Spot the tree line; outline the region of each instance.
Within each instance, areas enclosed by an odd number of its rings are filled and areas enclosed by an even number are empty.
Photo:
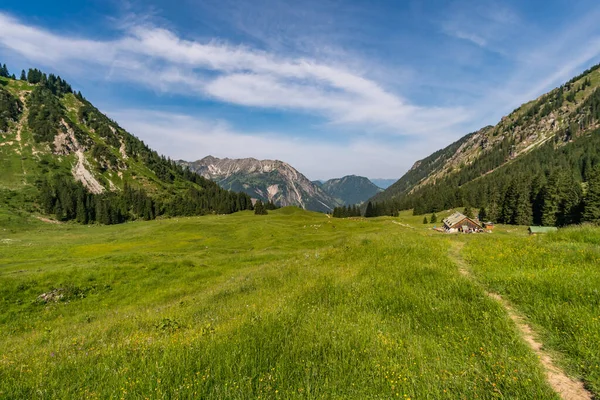
[[[457,207],[475,207],[480,209],[482,219],[507,224],[562,226],[584,222],[600,222],[596,189],[600,164],[600,131],[597,127],[600,121],[600,88],[596,88],[583,100],[577,100],[576,94],[592,85],[591,80],[586,74],[600,67],[596,66],[529,105],[516,117],[512,115],[500,124],[500,131],[505,132],[505,137],[490,148],[482,147],[483,152],[476,162],[466,165],[433,183],[422,186],[409,193],[407,189],[387,195],[378,206],[390,209],[413,209],[416,216]],[[515,129],[531,120],[537,120],[562,107],[565,102],[571,102],[574,107],[553,139],[524,155],[512,159],[516,138]],[[445,150],[437,152],[436,157],[427,158],[411,172],[420,174],[447,158]]]
[[[415,216],[458,207],[475,207],[480,209],[480,218],[493,222],[509,224],[530,225],[561,226],[586,222],[600,222],[600,204],[598,187],[600,183],[600,130],[596,129],[582,136],[576,140],[565,144],[561,138],[558,142],[548,142],[537,149],[488,174],[464,183],[465,176],[473,171],[458,172],[442,179],[434,185],[426,185],[399,199],[378,203],[378,207],[386,207],[390,209],[413,209]],[[600,108],[600,101],[597,106],[588,107],[588,111],[595,112],[595,107]]]
[[[360,209],[358,205],[349,205],[347,206],[335,207],[333,210],[331,215],[335,218],[361,217],[361,213]]]
[[[75,138],[85,151],[89,150],[102,169],[115,169],[123,166],[115,154],[120,146],[124,144],[125,156],[146,166],[156,177],[156,184],[161,192],[157,195],[150,195],[141,188],[132,187],[126,181],[121,191],[98,194],[91,193],[68,173],[49,173],[38,182],[40,206],[44,212],[55,215],[58,220],[91,223],[113,224],[135,219],[153,219],[159,216],[201,215],[211,213],[230,213],[243,210],[254,210],[250,196],[243,193],[231,192],[221,188],[217,184],[194,173],[152,150],[142,141],[127,132],[116,123],[100,112],[78,92],[74,93],[71,86],[59,76],[44,73],[36,68],[21,72],[20,79],[35,86],[27,98],[28,114],[27,122],[36,142],[52,144],[57,134],[67,129],[73,130]],[[0,87],[0,130],[6,129],[9,119],[16,120],[21,110],[20,102]],[[60,98],[71,93],[82,103],[77,115],[78,121],[71,121]],[[90,129],[102,138],[105,143],[95,142],[81,127]],[[1,65],[0,74],[9,78],[6,65]],[[266,208],[275,207],[271,203]],[[56,165],[55,171],[61,169]]]
[[[97,194],[90,193],[80,182],[73,181],[72,176],[59,174],[43,179],[39,185],[39,203],[44,213],[54,215],[58,221],[74,221],[84,224],[92,223],[111,224],[116,224],[138,219],[147,220],[152,220],[160,216],[170,217],[203,215],[211,213],[231,213],[244,210],[253,210],[252,203],[249,197],[242,193],[234,193],[223,190],[218,193],[207,191],[205,192],[193,187],[189,188],[186,192],[170,197],[158,199],[150,196],[142,189],[134,188],[129,185],[125,184],[122,191]]]
[[[18,121],[20,115],[22,110],[22,105],[19,99],[15,97],[10,93],[6,90],[0,87],[0,132],[7,132],[10,123]]]
[[[16,78],[14,74],[12,75],[10,74],[6,64],[0,64],[0,77],[15,79],[17,79]]]

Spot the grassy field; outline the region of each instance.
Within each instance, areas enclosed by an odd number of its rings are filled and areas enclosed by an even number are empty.
[[[449,252],[453,241],[468,241],[465,251],[479,280],[503,293],[530,316],[570,370],[584,377],[598,393],[597,376],[590,372],[598,352],[598,302],[598,261],[597,242],[600,232],[575,230],[543,238],[527,238],[523,228],[504,229],[491,235],[449,236],[434,232],[421,219],[405,213],[398,218],[354,219],[340,220],[287,207],[261,217],[250,213],[129,223],[115,226],[50,225],[8,212],[0,216],[13,225],[0,230],[0,398],[368,398],[457,399],[492,398],[553,399],[558,397],[548,386],[536,356],[526,346],[502,307],[485,295],[484,288],[461,275]],[[503,279],[500,268],[513,275],[517,267],[493,265],[486,249],[508,258],[510,248],[559,246],[563,253],[547,252],[544,257],[561,259],[569,277],[577,275],[586,284],[572,283],[586,297],[560,305],[564,318],[557,319],[565,329],[578,314],[592,319],[583,325],[589,336],[554,329],[544,318],[544,293],[527,302],[517,279]],[[531,290],[543,284],[527,277]],[[587,263],[583,271],[576,269],[581,257]],[[561,344],[574,342],[572,351]],[[555,291],[564,291],[559,281]]]
[[[582,378],[584,382],[595,395],[600,394],[600,229],[589,227],[565,228],[554,234],[527,237],[503,236],[478,238],[470,240],[466,248],[467,258],[480,281],[512,302],[532,323],[546,347],[557,353],[557,358],[562,366],[573,375]]]

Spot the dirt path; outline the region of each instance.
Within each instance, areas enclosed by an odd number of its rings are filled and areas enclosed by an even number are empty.
[[[41,221],[46,223],[55,224],[62,224],[62,222],[55,220],[54,220],[39,216],[36,216],[34,217]]]
[[[543,344],[537,340],[537,335],[527,322],[526,318],[513,309],[510,303],[498,294],[486,291],[487,295],[499,303],[505,310],[520,332],[523,339],[538,357],[545,370],[547,380],[549,384],[560,396],[563,400],[593,400],[592,394],[585,389],[582,382],[571,379],[554,363],[551,357],[547,352],[543,350]],[[462,257],[460,252],[465,243],[459,242],[453,242],[450,251],[451,256],[458,267],[461,274],[474,282],[478,283],[470,271],[467,263]]]
[[[404,223],[402,223],[395,221],[390,221],[393,223],[397,225],[398,225],[409,228],[414,229],[416,229],[412,226]]]

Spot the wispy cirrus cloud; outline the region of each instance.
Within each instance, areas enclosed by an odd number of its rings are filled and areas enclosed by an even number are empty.
[[[501,2],[494,0],[470,1],[472,0],[460,0],[452,2],[443,19],[441,27],[444,33],[455,38],[467,41],[480,47],[493,51],[499,52],[503,52],[506,50],[495,46],[501,43],[514,32],[516,26],[520,23],[520,19],[517,13],[513,9]]]
[[[109,110],[107,114],[130,132],[144,132],[144,141],[154,148],[171,148],[171,153],[182,159],[193,160],[209,155],[224,158],[240,158],[277,159],[286,161],[311,179],[328,179],[336,176],[340,177],[351,173],[365,176],[376,177],[381,175],[382,171],[390,171],[385,175],[399,178],[399,171],[405,169],[406,164],[414,162],[412,158],[415,152],[425,147],[431,142],[424,138],[405,143],[401,146],[390,146],[385,143],[371,141],[365,137],[354,138],[344,143],[337,143],[317,141],[308,141],[301,137],[283,137],[275,132],[246,132],[237,130],[226,121],[177,113],[152,110],[126,109],[114,111]],[[437,138],[436,142],[439,146],[445,138]],[[353,170],[347,169],[350,164]]]
[[[331,123],[351,125],[392,134],[419,134],[438,131],[466,119],[466,111],[458,108],[420,107],[395,94],[389,92],[376,82],[357,73],[335,65],[330,65],[306,58],[290,58],[243,46],[234,46],[225,42],[184,40],[169,30],[146,25],[132,25],[117,39],[103,41],[65,36],[25,24],[7,15],[0,14],[0,44],[33,61],[50,64],[56,68],[68,68],[74,64],[86,65],[104,70],[109,79],[133,81],[163,91],[203,97],[236,105],[303,112],[321,116]]]
[[[3,61],[48,68],[73,81],[86,82],[84,91],[93,94],[95,103],[110,111],[123,95],[127,114],[110,115],[168,156],[193,159],[211,153],[220,156],[249,156],[279,158],[292,162],[315,178],[355,173],[397,177],[417,160],[482,126],[496,123],[504,114],[560,84],[600,59],[600,8],[589,0],[577,5],[549,4],[554,13],[571,10],[568,16],[547,21],[519,2],[492,0],[458,0],[450,2],[403,2],[399,7],[377,2],[371,4],[355,3],[350,6],[335,0],[309,0],[301,4],[288,0],[261,0],[249,3],[232,0],[188,0],[181,11],[188,19],[161,20],[161,9],[144,19],[145,2],[140,16],[132,9],[125,10],[128,15],[110,15],[111,24],[93,37],[45,28],[0,12],[0,53]],[[163,114],[159,118],[138,110],[142,108],[176,110],[177,114]],[[177,96],[153,96],[130,89],[138,87]],[[93,88],[94,83],[102,83],[102,90]],[[196,29],[197,24],[211,29]],[[139,114],[152,123],[138,119]]]

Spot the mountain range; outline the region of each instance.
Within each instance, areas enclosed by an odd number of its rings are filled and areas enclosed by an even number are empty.
[[[296,169],[287,163],[277,160],[258,160],[253,158],[233,159],[208,156],[202,159],[192,162],[180,160],[177,163],[204,177],[217,183],[224,189],[243,192],[255,199],[259,199],[264,202],[271,202],[278,206],[288,206],[292,205],[314,211],[331,212],[336,206],[361,203],[381,190],[366,178],[352,175],[337,179],[330,180],[324,183],[312,182]]]
[[[278,160],[220,159],[210,156],[195,162],[173,161],[159,154],[103,114],[60,77],[33,69],[19,80],[4,73],[0,77],[0,206],[23,211],[51,215],[58,220],[111,223],[165,216],[228,213],[253,208],[252,199],[270,201],[281,206],[295,205],[311,210],[328,212],[339,206],[361,203],[370,198],[374,215],[392,214],[399,209],[413,209],[415,215],[466,206],[477,207],[486,219],[503,223],[561,225],[600,220],[600,66],[595,66],[557,88],[519,107],[494,126],[487,126],[414,163],[413,167],[395,183],[383,191],[366,178],[352,175],[323,182],[312,182],[287,163]]]

